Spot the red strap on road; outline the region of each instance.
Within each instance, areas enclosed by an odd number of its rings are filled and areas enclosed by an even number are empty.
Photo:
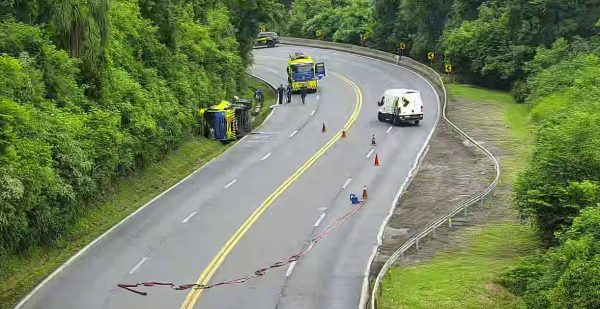
[[[139,295],[146,296],[148,292],[140,291],[133,289],[142,286],[146,287],[161,286],[168,286],[175,290],[202,289],[207,289],[222,285],[239,284],[251,279],[255,279],[263,276],[271,269],[282,267],[300,259],[311,251],[318,242],[337,229],[344,223],[347,221],[364,206],[364,201],[357,204],[359,205],[343,216],[338,218],[332,222],[319,234],[310,240],[307,247],[300,252],[299,254],[293,255],[285,259],[278,261],[267,267],[256,270],[252,275],[248,275],[234,279],[212,283],[213,284],[203,285],[194,283],[190,284],[175,285],[174,283],[166,282],[160,282],[150,281],[132,284],[117,284],[118,287],[137,294]]]

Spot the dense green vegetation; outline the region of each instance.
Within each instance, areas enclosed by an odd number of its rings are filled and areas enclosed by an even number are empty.
[[[229,97],[243,90],[246,83],[246,68],[250,61],[251,42],[261,22],[267,21],[281,5],[269,0],[235,1],[70,0],[66,1],[45,0],[29,1],[11,0],[0,3],[0,259],[13,254],[24,254],[34,246],[55,246],[83,213],[110,195],[117,180],[151,164],[192,136],[196,128],[197,109]]]
[[[437,68],[444,62],[453,64],[457,80],[503,89],[511,89],[516,100],[533,105],[534,145],[529,164],[515,182],[515,204],[525,218],[531,218],[548,252],[507,274],[504,283],[523,297],[529,308],[587,308],[600,307],[600,267],[599,236],[600,180],[600,2],[593,0],[576,1],[562,0],[529,1],[525,0],[457,0],[445,1],[413,0],[376,0],[370,3],[359,0],[336,1],[334,5],[324,0],[296,0],[291,5],[288,28],[281,29],[292,35],[315,38],[316,30],[322,30],[322,39],[358,44],[361,34],[367,37],[366,46],[398,53],[398,43],[407,43],[407,55],[423,61],[427,51],[437,51]]]

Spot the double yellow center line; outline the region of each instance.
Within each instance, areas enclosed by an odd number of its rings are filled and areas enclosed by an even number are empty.
[[[362,106],[362,93],[358,86],[352,81],[345,77],[335,72],[328,72],[332,75],[340,79],[350,85],[356,93],[356,102],[352,114],[344,125],[343,129],[338,132],[321,148],[312,156],[272,193],[263,202],[245,221],[230,238],[204,270],[200,276],[196,283],[202,285],[206,285],[231,251],[247,232],[250,228],[283,192],[292,184],[309,168],[329,149],[341,138],[342,130],[347,130],[354,124],[360,113]],[[181,308],[190,309],[194,307],[201,295],[203,291],[202,289],[193,289],[187,296]]]

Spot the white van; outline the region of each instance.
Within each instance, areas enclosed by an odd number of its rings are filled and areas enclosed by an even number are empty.
[[[423,118],[423,105],[420,93],[419,91],[408,89],[389,89],[384,92],[380,101],[378,101],[379,108],[378,117],[379,121],[386,122],[390,122],[395,125],[411,122],[418,124]]]

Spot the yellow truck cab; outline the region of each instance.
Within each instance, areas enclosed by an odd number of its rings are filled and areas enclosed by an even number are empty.
[[[317,88],[317,80],[318,80],[326,76],[326,73],[324,63],[315,63],[311,56],[301,53],[297,53],[289,56],[287,68],[288,82],[291,85],[294,92],[300,91],[303,86],[307,87],[309,91],[316,92]]]

